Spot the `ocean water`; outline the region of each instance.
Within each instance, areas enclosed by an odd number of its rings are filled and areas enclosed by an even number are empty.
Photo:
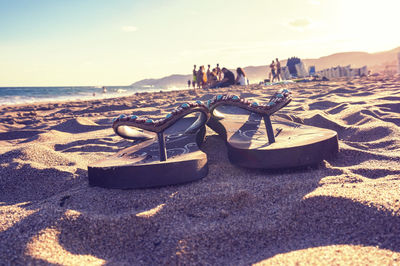
[[[50,102],[82,100],[90,100],[128,96],[140,92],[168,91],[175,90],[181,90],[187,88],[170,87],[172,88],[165,88],[147,87],[135,88],[128,86],[106,86],[107,92],[103,93],[102,87],[86,86],[78,87],[73,87],[0,87],[0,105],[9,105],[25,103]]]

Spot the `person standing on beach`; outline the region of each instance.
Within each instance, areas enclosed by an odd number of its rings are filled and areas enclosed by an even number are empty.
[[[276,60],[276,76],[279,82],[281,79],[281,75],[280,77],[281,71],[281,66],[279,61],[277,57]]]
[[[198,88],[204,87],[207,83],[207,75],[205,69],[205,67],[204,66],[200,66],[200,67],[197,73],[197,80]]]
[[[192,83],[194,89],[196,86],[197,76],[196,65],[194,65],[193,74],[193,76]]]
[[[189,90],[191,86],[191,80],[188,80],[187,82],[188,86]]]
[[[269,67],[270,67],[271,72],[270,75],[270,81],[273,82],[276,76],[275,69],[275,63],[273,59],[272,62]],[[272,79],[271,77],[272,75]]]
[[[207,85],[209,85],[210,84],[211,74],[210,66],[208,63],[207,76]]]
[[[222,72],[220,68],[218,62],[216,66],[218,80],[219,81],[223,80],[222,79]]]

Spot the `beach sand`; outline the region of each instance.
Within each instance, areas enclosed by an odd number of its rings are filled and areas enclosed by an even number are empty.
[[[260,101],[266,101],[281,85],[265,87],[255,85],[248,88],[236,87],[226,89],[148,93],[137,94],[129,97],[91,101],[0,106],[0,264],[62,264],[67,265],[90,264],[132,265],[151,264],[220,264],[225,265],[272,264],[400,264],[400,78],[379,76],[359,79],[289,84],[284,86],[293,91],[294,101],[275,115],[309,125],[332,129],[338,132],[340,151],[337,156],[312,167],[270,171],[239,168],[229,163],[224,141],[209,128],[203,148],[209,158],[209,175],[200,181],[183,185],[149,189],[121,190],[88,186],[87,163],[103,158],[129,146],[130,142],[115,135],[111,127],[111,119],[123,113],[162,117],[180,104],[197,99],[206,100],[215,94],[229,92]]]

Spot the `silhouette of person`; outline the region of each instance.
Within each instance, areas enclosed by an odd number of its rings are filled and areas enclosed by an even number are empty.
[[[269,67],[270,67],[271,72],[270,77],[271,82],[273,82],[276,76],[275,67],[275,63],[273,59],[272,62]],[[272,80],[271,78],[272,75]]]
[[[279,61],[277,57],[276,59],[276,77],[278,80],[279,82],[281,79],[281,66]]]
[[[248,85],[248,80],[244,71],[241,67],[240,67],[236,69],[237,75],[235,82],[235,84],[240,85]]]
[[[196,87],[197,77],[196,65],[194,65],[193,74],[192,83],[194,89]]]
[[[219,81],[223,80],[222,79],[222,72],[220,68],[218,62],[216,66],[218,80]]]

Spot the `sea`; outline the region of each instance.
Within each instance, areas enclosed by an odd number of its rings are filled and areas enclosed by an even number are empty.
[[[71,86],[63,87],[0,87],[0,105],[8,105],[21,104],[45,102],[73,101],[80,100],[91,100],[129,96],[139,92],[150,92],[167,91],[188,89],[183,87],[182,88],[176,87],[162,88],[151,86],[138,87],[124,86],[105,86],[107,92],[103,92],[103,87],[99,86]]]

